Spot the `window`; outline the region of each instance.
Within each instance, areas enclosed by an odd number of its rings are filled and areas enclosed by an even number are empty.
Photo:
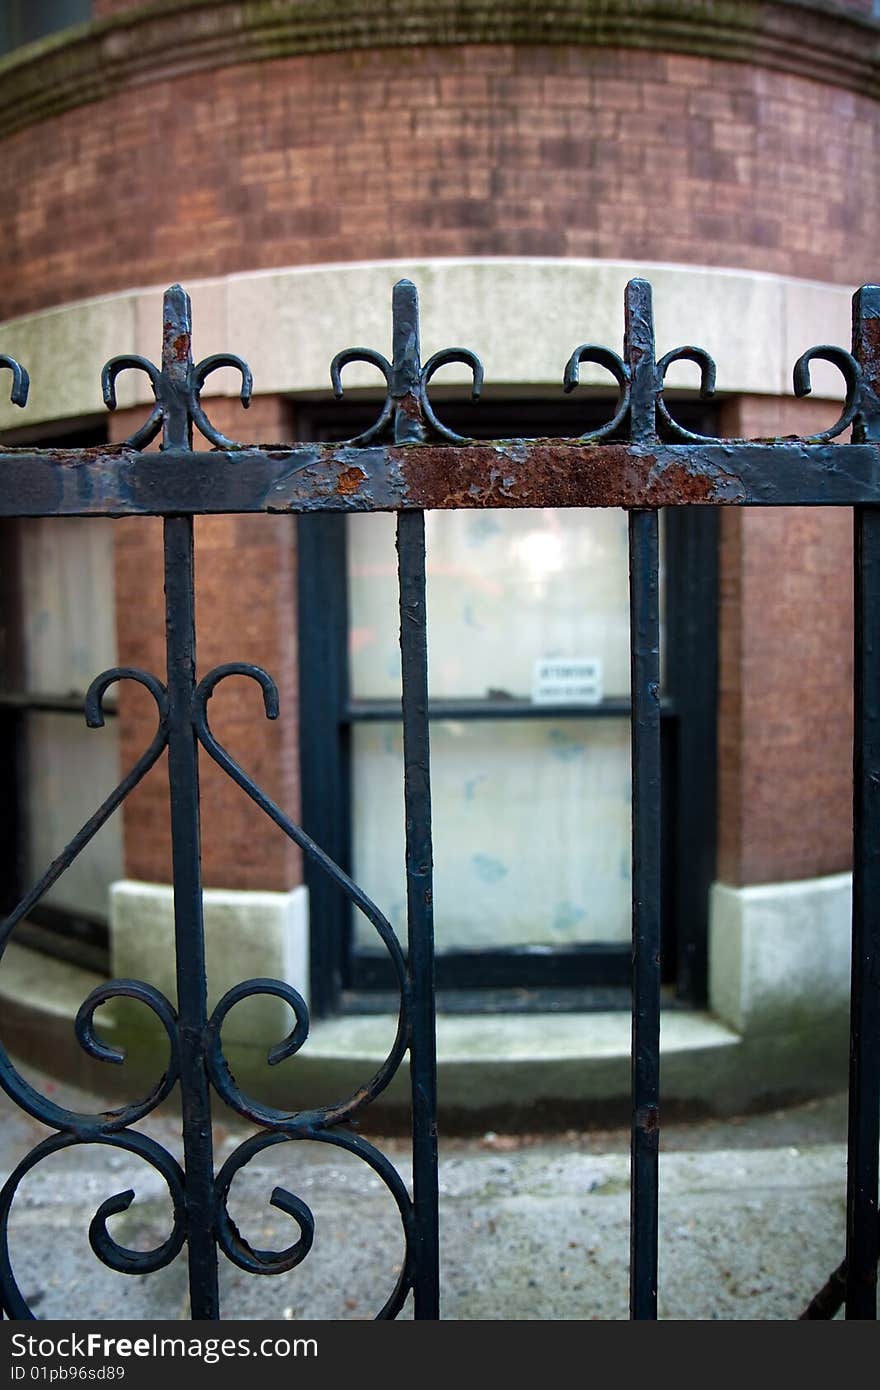
[[[540,1006],[555,991],[553,1007],[628,1005],[630,902],[627,525],[622,511],[478,511],[427,514],[429,688],[431,693],[437,971],[442,1004],[460,1007]],[[303,805],[304,826],[375,900],[404,940],[406,931],[396,563],[393,516],[304,517],[299,520]],[[664,636],[663,740],[668,794],[665,923],[667,977],[691,1000],[704,993],[705,920],[714,838],[714,516],[695,507],[667,514],[664,526],[665,591],[672,599]],[[319,873],[307,869],[314,933],[313,996],[318,1009],[349,999],[359,1007],[392,984],[387,957],[371,930]],[[604,699],[593,707],[547,707],[532,701],[534,662],[551,657],[600,659]],[[472,412],[450,404],[440,412],[454,429],[484,436],[561,432],[559,406],[539,401]],[[354,405],[350,425],[316,408],[310,423],[312,437],[339,437],[363,427]],[[703,408],[683,406],[681,420],[703,430],[709,425]],[[572,412],[571,434],[586,429],[584,400]],[[597,422],[609,417],[598,400],[588,407]]]
[[[116,663],[112,520],[50,517],[0,522],[3,558],[0,597],[0,742],[4,843],[14,846],[14,853],[5,856],[0,892],[7,913],[30,887],[118,781],[118,730],[113,715],[112,692],[104,704],[110,717],[100,734],[85,727],[82,700],[93,677]],[[15,932],[14,940],[100,970],[107,969],[108,885],[122,876],[121,820],[114,816]],[[75,447],[104,442],[103,430],[52,438],[51,444]]]
[[[92,13],[91,0],[4,0],[0,7],[0,56],[26,44],[71,26],[89,21]]]

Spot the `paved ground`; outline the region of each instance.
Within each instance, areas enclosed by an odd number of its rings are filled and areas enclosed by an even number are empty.
[[[669,1125],[664,1131],[661,1164],[661,1312],[667,1319],[785,1319],[797,1316],[843,1256],[845,1098],[836,1098],[757,1117]],[[625,1317],[629,1201],[626,1133],[612,1129],[440,1140],[444,1317],[454,1319],[601,1319]],[[234,1182],[229,1211],[255,1246],[280,1249],[296,1238],[296,1225],[267,1204],[277,1182],[307,1201],[317,1222],[314,1248],[299,1268],[273,1279],[247,1274],[223,1260],[224,1315],[241,1318],[371,1318],[391,1291],[402,1256],[400,1224],[392,1198],[364,1162],[327,1144],[283,1144],[255,1158]],[[73,1148],[45,1159],[22,1182],[10,1219],[10,1251],[19,1283],[40,1318],[177,1318],[186,1317],[186,1256],[151,1276],[126,1276],[107,1270],[89,1250],[87,1228],[100,1202],[130,1186],[138,1193],[131,1209],[109,1222],[117,1241],[144,1250],[162,1243],[171,1228],[163,1180],[142,1161],[104,1146]],[[46,1131],[3,1099],[0,1108],[0,1164],[5,1174]],[[178,1153],[178,1120],[168,1114],[151,1117],[140,1127]],[[407,1178],[408,1156],[404,1141],[370,1136]],[[241,1143],[246,1131],[219,1124],[216,1137],[221,1159]],[[53,1097],[82,1109],[101,1109],[100,1103],[57,1086]]]

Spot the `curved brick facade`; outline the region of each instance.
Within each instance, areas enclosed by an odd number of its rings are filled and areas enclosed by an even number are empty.
[[[612,257],[732,266],[848,283],[876,275],[876,235],[880,197],[880,154],[876,103],[852,93],[737,63],[645,52],[485,45],[317,55],[251,64],[151,83],[25,128],[3,142],[4,196],[0,219],[0,265],[4,317],[126,286],[282,265],[402,257],[513,255]]]
[[[761,65],[657,50],[503,42],[324,51],[147,80],[35,122],[3,140],[4,197],[0,214],[0,276],[3,318],[105,292],[268,267],[401,258],[508,256],[589,257],[732,267],[850,285],[880,277],[875,231],[880,200],[880,106],[842,71],[839,85]],[[849,851],[849,586],[830,577],[850,574],[849,531],[839,516],[821,533],[780,517],[725,517],[722,556],[721,802],[719,839],[722,873],[729,882],[752,882],[827,873],[847,866]],[[230,803],[220,838],[206,843],[206,882],[226,887],[286,886],[299,872],[296,859],[281,842],[263,857],[239,852],[245,833]],[[772,533],[772,555],[796,581],[798,614],[816,605],[836,643],[831,668],[822,649],[799,652],[797,702],[781,646],[791,615],[761,538]],[[136,834],[128,813],[128,871],[150,879],[168,876],[163,788],[141,791]],[[292,577],[263,615],[251,658],[281,656],[291,673]],[[119,593],[138,592],[144,557],[120,527]],[[121,656],[140,651],[141,630],[122,620]],[[278,768],[279,792],[296,798],[295,759]],[[96,0],[95,18],[112,19],[131,7],[123,0]],[[206,541],[200,575],[210,593],[220,582]],[[731,413],[731,430],[748,429],[749,407]],[[142,729],[125,720],[126,748],[137,748]],[[808,821],[798,814],[805,797],[819,811]],[[863,16],[867,0],[850,0],[849,9]]]

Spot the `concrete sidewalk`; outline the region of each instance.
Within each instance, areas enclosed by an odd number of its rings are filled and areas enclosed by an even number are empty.
[[[661,1316],[678,1319],[785,1319],[797,1316],[844,1256],[845,1097],[835,1098],[762,1116],[669,1125],[664,1131],[661,1159]],[[441,1116],[441,1212],[443,1316],[450,1319],[604,1319],[626,1317],[629,1201],[627,1135],[621,1130],[568,1131],[558,1135],[487,1135],[443,1141]],[[392,1290],[404,1249],[394,1200],[374,1173],[359,1159],[330,1145],[303,1142],[258,1154],[233,1182],[229,1212],[254,1246],[279,1249],[297,1240],[296,1223],[267,1204],[276,1183],[306,1200],[317,1222],[314,1248],[299,1268],[271,1279],[244,1273],[221,1258],[223,1312],[228,1318],[371,1318]],[[170,1232],[170,1207],[162,1178],[144,1162],[106,1146],[80,1146],[44,1159],[22,1182],[10,1220],[10,1252],[21,1288],[40,1318],[173,1320],[187,1317],[185,1252],[167,1269],[145,1276],[123,1276],[104,1268],[89,1248],[88,1227],[98,1205],[131,1186],[138,1194],[130,1210],[109,1221],[114,1238],[133,1249],[157,1247]],[[46,1132],[3,1099],[0,1114],[0,1160],[5,1174]],[[172,1112],[151,1116],[139,1127],[179,1156],[179,1122]],[[409,1181],[407,1142],[373,1136],[363,1129]],[[216,1134],[219,1162],[233,1151],[249,1131],[219,1123]],[[52,1098],[85,1110],[101,1110],[101,1102],[54,1085]]]

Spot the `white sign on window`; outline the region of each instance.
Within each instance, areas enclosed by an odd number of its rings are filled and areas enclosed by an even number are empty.
[[[532,699],[535,704],[599,704],[603,699],[602,676],[602,661],[598,658],[543,658],[535,661],[533,673]]]

